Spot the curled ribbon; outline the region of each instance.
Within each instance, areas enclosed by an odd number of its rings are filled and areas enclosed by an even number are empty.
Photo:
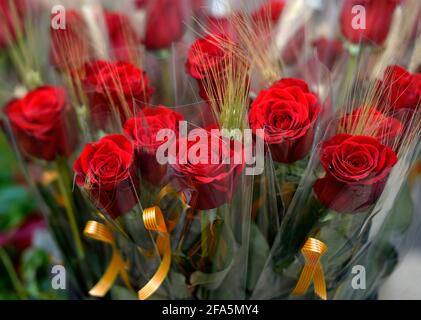
[[[143,217],[144,225],[147,230],[160,232],[156,242],[159,253],[163,256],[161,263],[155,273],[145,286],[138,291],[138,298],[141,300],[146,300],[159,288],[167,276],[170,269],[172,256],[170,240],[170,234],[177,224],[179,217],[179,212],[176,212],[175,216],[168,218],[170,219],[165,220],[160,207],[154,206],[144,210]],[[183,193],[179,193],[171,186],[168,185],[162,189],[157,196],[156,203],[159,204],[166,196],[171,195],[180,200],[183,208],[183,210],[190,208]]]
[[[171,257],[172,255],[170,241],[170,233],[175,227],[178,221],[179,213],[177,212],[175,216],[166,221],[160,207],[154,206],[143,210],[143,221],[146,229],[150,231],[155,231],[159,233],[156,243],[159,253],[163,256],[160,264],[157,270],[150,280],[137,292],[139,300],[146,300],[159,288],[165,279],[169,271],[171,264]],[[112,231],[109,227],[101,223],[94,221],[89,221],[86,226],[84,231],[84,235],[92,239],[106,243],[112,246],[112,259],[105,273],[96,285],[90,290],[89,294],[96,297],[103,297],[111,288],[116,279],[119,274],[128,288],[132,290],[126,269],[126,265],[116,246]],[[160,203],[162,199],[169,195],[176,196],[181,202],[184,209],[189,208],[183,193],[180,194],[170,186],[166,186],[161,190],[156,199],[156,203]]]
[[[119,274],[127,287],[131,290],[133,290],[130,284],[129,278],[126,269],[126,265],[117,248],[115,242],[111,229],[107,225],[94,221],[88,221],[84,230],[84,235],[89,238],[111,245],[112,249],[112,258],[105,273],[99,281],[89,292],[90,296],[103,297],[108,292]]]
[[[326,245],[322,242],[314,238],[309,238],[306,242],[301,250],[305,260],[305,265],[297,284],[292,294],[297,296],[304,295],[307,291],[312,281],[314,282],[314,291],[321,299],[326,300],[327,298],[326,287],[323,270],[320,261],[321,257],[328,249]]]
[[[160,232],[157,242],[157,246],[160,253],[163,253],[163,257],[161,263],[158,268],[156,272],[153,276],[143,288],[138,291],[138,298],[141,300],[146,300],[160,287],[162,283],[165,279],[169,271],[171,264],[171,257],[170,236],[162,213],[159,207],[155,206],[144,210],[143,217],[144,224],[147,230],[156,231]]]

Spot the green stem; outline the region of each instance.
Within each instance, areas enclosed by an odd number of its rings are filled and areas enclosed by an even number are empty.
[[[58,181],[61,194],[64,198],[64,202],[66,210],[67,217],[70,225],[71,232],[75,242],[75,245],[78,257],[82,259],[84,258],[84,251],[83,246],[78,227],[76,220],[73,197],[71,191],[71,180],[69,174],[68,169],[65,158],[59,157],[56,162],[57,167],[58,171]]]
[[[201,214],[201,252],[202,250],[201,254],[203,260],[205,258],[208,256],[208,213],[207,215],[205,211],[202,211]]]
[[[165,105],[169,106],[173,104],[174,97],[173,96],[173,91],[172,84],[173,82],[171,78],[171,65],[170,60],[171,56],[169,52],[167,50],[163,50],[160,55],[162,69],[161,67],[161,76],[162,88],[164,97],[164,101]]]
[[[24,287],[19,279],[19,278],[13,266],[13,264],[10,258],[5,249],[0,247],[0,259],[5,267],[6,271],[7,272],[9,276],[16,293],[21,300],[25,300],[29,297],[28,296]]]
[[[339,104],[337,105],[343,105],[346,101],[347,97],[351,91],[354,79],[357,69],[359,61],[359,49],[355,46],[350,46],[349,51],[350,57],[346,67],[345,76],[342,83],[341,90],[339,98]]]

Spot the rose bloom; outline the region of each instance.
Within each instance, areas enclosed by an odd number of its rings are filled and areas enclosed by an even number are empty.
[[[341,29],[343,34],[350,42],[355,43],[363,42],[368,43],[372,42],[377,45],[382,45],[388,35],[395,9],[400,2],[400,0],[345,0],[342,9],[340,19]],[[355,17],[360,13],[360,9],[353,13],[352,8],[357,5],[365,7],[366,17],[366,21],[365,28],[356,28],[352,23],[360,23],[361,19]]]
[[[292,163],[305,157],[308,153],[312,145],[314,137],[314,127],[321,109],[316,95],[310,91],[306,83],[300,79],[286,78],[273,84],[269,89],[261,91],[258,96],[252,104],[249,114],[250,125],[253,130],[264,129],[264,141],[268,144],[274,161],[284,163]]]
[[[30,92],[21,99],[14,100],[7,104],[4,111],[10,123],[14,135],[19,146],[26,154],[49,161],[53,160],[58,156],[69,156],[73,150],[75,144],[76,136],[69,124],[72,114],[71,109],[67,101],[65,90],[59,87],[44,86],[36,89]]]
[[[206,94],[205,85],[208,87],[220,79],[225,77],[225,72],[230,59],[232,57],[228,51],[223,48],[224,42],[229,42],[230,40],[224,35],[218,34],[216,35],[209,35],[203,38],[197,39],[192,45],[188,52],[188,57],[186,63],[186,72],[194,78],[198,82],[200,96],[205,100],[209,100]]]
[[[259,32],[264,39],[279,22],[282,16],[283,10],[285,6],[285,0],[269,0],[252,13],[252,18]],[[304,27],[300,27],[291,37],[282,52],[281,56],[283,64],[290,65],[295,64],[301,54],[305,38],[305,31]]]
[[[111,45],[114,56],[117,60],[126,61],[130,61],[134,58],[133,53],[137,50],[137,46],[139,42],[139,38],[131,23],[129,19],[126,15],[117,12],[105,11],[104,14],[105,20],[107,27]]]
[[[401,122],[395,118],[389,117],[374,108],[358,107],[350,114],[345,116],[340,119],[340,126],[343,131],[347,133],[354,132],[357,130],[361,131],[362,135],[367,135],[372,136],[379,140],[382,144],[389,145],[393,145],[398,140],[399,140],[403,133],[403,126]]]
[[[362,211],[375,203],[382,193],[389,174],[391,170],[398,160],[394,151],[390,148],[382,144],[375,138],[367,136],[355,136],[348,134],[338,134],[323,143],[320,154],[321,163],[326,173],[325,177],[317,180],[314,186],[314,190],[320,202],[327,207],[341,213],[354,213]]]
[[[154,90],[149,84],[149,80],[145,72],[141,69],[127,62],[118,62],[114,63],[106,61],[99,60],[87,64],[85,68],[86,74],[83,80],[84,89],[89,99],[89,104],[94,121],[98,127],[102,127],[108,123],[110,119],[116,115],[120,118],[121,122],[124,123],[128,117],[132,116],[147,104]]]
[[[4,233],[0,233],[0,248],[8,245],[12,246],[20,252],[22,252],[31,246],[36,232],[39,231],[45,231],[46,227],[47,227],[42,217],[36,214],[31,214],[25,218],[21,225],[19,225],[14,231]]]
[[[380,105],[379,107],[389,111],[391,109],[395,111],[404,109],[415,110],[421,102],[421,74],[412,74],[400,66],[394,65],[386,68],[383,79],[377,83],[377,90],[381,96]]]
[[[335,65],[338,61],[340,57],[344,54],[344,50],[342,42],[339,40],[333,39],[329,39],[324,37],[320,37],[312,42],[312,46],[316,52],[318,60],[324,64],[331,71]]]
[[[279,20],[282,14],[285,4],[284,0],[270,0],[265,3],[252,13],[252,18],[256,24],[263,26],[269,24],[275,25]]]
[[[186,65],[186,72],[197,80],[202,80],[211,76],[213,70],[221,70],[221,72],[225,70],[229,53],[223,47],[223,43],[229,41],[227,37],[221,34],[217,34],[215,35],[209,35],[203,38],[199,38],[194,42],[189,50]]]
[[[158,149],[165,141],[157,141],[157,133],[162,130],[166,130],[177,133],[179,129],[179,121],[184,120],[182,115],[164,106],[158,107],[147,107],[140,111],[137,117],[128,119],[124,126],[124,130],[126,134],[133,142],[135,147],[136,161],[136,165],[140,170],[143,178],[151,183],[155,185],[160,185],[164,183],[164,179],[167,171],[167,166],[159,164],[156,158],[156,153]]]
[[[137,186],[139,182],[135,172],[134,161],[134,150],[132,142],[123,135],[115,134],[106,136],[97,142],[86,144],[78,159],[74,163],[73,169],[76,174],[76,184],[80,187],[86,190],[90,197],[96,204],[99,209],[104,211],[114,219],[131,210],[137,204],[138,200]]]
[[[58,68],[62,70],[68,70],[77,71],[83,67],[86,61],[88,61],[90,54],[90,42],[85,21],[81,13],[75,10],[68,10],[66,13],[66,29],[54,29],[51,25],[50,30],[51,41],[50,48],[50,54],[52,63]]]
[[[27,10],[26,4],[24,0],[17,0],[11,1],[5,0],[1,0],[0,3],[0,49],[6,47],[10,42],[15,40],[17,34],[18,28],[20,32],[23,32],[23,20]]]
[[[142,8],[146,8],[147,12],[146,29],[145,37],[143,43],[148,50],[159,50],[169,48],[173,42],[178,41],[184,35],[184,21],[186,14],[186,4],[185,0],[141,0],[136,2],[137,7]]]
[[[241,154],[238,153],[238,144],[236,149],[233,143],[241,143],[232,141],[230,146],[221,139],[211,139],[211,134],[210,132],[204,137],[195,141],[186,141],[186,151],[180,154],[180,146],[183,142],[177,140],[178,149],[175,154],[170,153],[169,157],[174,159],[175,164],[170,164],[175,180],[182,180],[181,184],[196,191],[196,196],[194,201],[191,205],[197,210],[205,210],[217,208],[229,202],[232,198],[237,187],[238,180],[244,168],[243,153],[243,149],[241,144]],[[223,164],[223,159],[229,159],[228,164]],[[218,161],[212,161],[212,154],[216,157]],[[240,164],[236,164],[235,159],[241,159]],[[199,150],[207,150],[207,153],[202,152]],[[187,163],[183,164],[183,158]],[[193,154],[195,159],[191,159]]]

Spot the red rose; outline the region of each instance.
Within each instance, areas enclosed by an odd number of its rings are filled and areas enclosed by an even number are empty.
[[[299,58],[302,54],[302,50],[304,45],[305,39],[305,29],[306,28],[302,27],[301,28],[297,30],[295,34],[291,37],[283,50],[281,58],[282,58],[282,62],[288,65],[296,64]]]
[[[185,0],[150,0],[146,1],[141,1],[136,4],[140,7],[146,6],[147,11],[146,32],[145,37],[143,42],[148,50],[156,50],[165,49],[171,46],[172,43],[178,41],[183,36],[184,30],[184,21],[186,13],[186,5]]]
[[[340,57],[344,54],[344,50],[342,42],[338,40],[334,39],[329,39],[324,37],[320,37],[312,42],[312,46],[316,52],[318,60],[324,64],[331,71],[335,65]]]
[[[284,0],[268,0],[270,1],[264,4],[252,13],[252,18],[256,24],[263,26],[275,25],[279,20],[283,11],[285,4]]]
[[[118,60],[127,61],[133,61],[136,55],[137,46],[139,41],[138,36],[131,23],[128,17],[125,15],[117,12],[105,11],[104,14],[113,53],[114,57]]]
[[[114,219],[129,211],[137,204],[139,195],[137,193],[138,179],[135,173],[134,162],[134,150],[132,142],[122,135],[115,134],[107,136],[95,143],[91,143],[86,145],[79,157],[74,163],[73,169],[76,174],[76,184],[87,191],[91,199],[95,202],[97,206],[108,214]]]
[[[359,107],[352,112],[352,114],[345,116],[340,119],[340,126],[342,131],[346,133],[350,133],[354,135],[360,135],[373,136],[383,144],[388,145],[393,145],[403,133],[403,126],[401,122],[394,118],[385,116],[384,114],[373,108]]]
[[[0,247],[11,245],[19,251],[21,252],[31,247],[35,233],[36,231],[46,229],[46,225],[42,217],[35,214],[31,214],[30,216],[26,217],[22,224],[16,229],[12,231],[4,233],[0,233]]]
[[[27,217],[24,221],[13,233],[10,239],[10,243],[17,249],[20,251],[23,251],[31,246],[34,238],[35,232],[41,230],[46,229],[46,225],[42,217],[34,214]]]
[[[397,163],[397,157],[392,149],[382,144],[375,138],[366,136],[354,136],[347,134],[338,134],[329,140],[323,143],[321,150],[320,157],[321,163],[326,173],[325,177],[317,180],[314,186],[314,190],[320,202],[325,206],[341,213],[353,213],[361,211],[374,204],[380,196],[383,190],[392,167]]]
[[[170,165],[176,179],[181,179],[183,185],[187,185],[195,190],[197,194],[195,202],[193,205],[196,210],[205,210],[217,208],[231,200],[236,189],[239,177],[243,171],[244,165],[242,144],[240,154],[234,146],[234,142],[231,140],[231,145],[227,145],[223,139],[212,139],[209,131],[204,138],[193,141],[186,141],[186,151],[181,153],[179,149],[183,142],[177,139],[177,151],[175,155],[169,154],[174,160]],[[187,156],[195,151],[194,160]],[[197,150],[207,150],[206,154]],[[236,141],[237,145],[237,149],[240,142]],[[187,162],[183,165],[183,159]],[[227,164],[222,163],[226,159]],[[217,158],[212,160],[213,157]]]
[[[309,151],[313,142],[314,134],[314,126],[321,109],[316,95],[310,91],[306,83],[299,79],[285,78],[273,84],[269,89],[261,91],[256,99],[252,104],[249,114],[250,125],[253,130],[264,129],[264,140],[269,145],[274,161],[285,163],[291,163],[305,157]]]
[[[228,44],[231,41],[225,35],[221,35],[209,35],[203,38],[199,38],[194,42],[189,50],[186,65],[186,72],[194,78],[198,82],[200,96],[205,100],[209,100],[206,94],[205,87],[210,87],[214,83],[225,77],[226,70],[232,56],[230,52],[225,47],[224,43]]]
[[[23,32],[23,20],[27,10],[25,0],[16,0],[12,1],[6,0],[1,0],[0,3],[0,49],[6,47],[10,42],[14,41],[18,32]]]
[[[381,97],[379,106],[381,109],[388,110],[392,109],[396,111],[404,109],[415,110],[421,102],[421,74],[412,74],[400,66],[394,65],[395,66],[390,66],[385,70],[383,80],[378,82],[377,89]]]
[[[388,35],[394,11],[400,0],[345,0],[341,13],[340,20],[342,32],[345,37],[352,43],[367,42],[372,42],[377,45],[381,45],[385,40]],[[364,17],[358,9],[353,12],[353,8],[358,8],[354,6],[361,6],[365,8],[365,18],[366,16],[365,29],[363,25],[359,28],[353,24],[361,22],[357,15],[360,14],[362,19]]]
[[[229,42],[228,38],[223,35],[219,34],[217,35],[209,35],[203,38],[199,38],[194,42],[189,50],[186,65],[186,69],[187,73],[197,80],[203,80],[212,76],[213,72],[216,70],[223,72],[226,68],[230,55],[228,51],[224,49],[224,42]]]
[[[66,25],[65,29],[55,29],[50,26],[51,43],[51,47],[50,51],[52,63],[58,68],[62,70],[72,70],[76,71],[82,68],[87,60],[88,61],[90,54],[90,40],[87,31],[87,27],[84,18],[78,11],[72,10],[68,10],[66,13]]]
[[[142,110],[137,117],[128,119],[124,126],[124,130],[127,136],[133,141],[136,151],[137,166],[139,167],[143,178],[153,184],[158,185],[162,183],[167,170],[167,166],[159,164],[156,158],[157,149],[165,142],[157,140],[158,131],[165,130],[171,131],[177,134],[179,127],[179,121],[184,120],[182,115],[164,106],[160,106],[155,108],[147,107]]]
[[[11,101],[5,108],[5,113],[10,123],[12,130],[21,149],[29,155],[49,161],[53,160],[58,156],[69,156],[73,150],[76,136],[71,130],[69,122],[69,117],[71,114],[71,109],[66,100],[66,95],[64,89],[58,87],[44,86],[29,92],[26,96],[21,99]]]
[[[210,34],[223,34],[230,37],[232,39],[236,37],[235,28],[233,24],[232,18],[228,15],[229,16],[217,16],[210,13],[207,13],[204,17],[204,22],[206,26],[207,33]]]
[[[107,124],[111,118],[117,115],[123,123],[130,117],[147,104],[154,90],[149,84],[149,80],[145,72],[141,69],[129,63],[123,62],[113,63],[99,60],[91,63],[86,66],[86,77],[83,79],[84,87],[89,99],[90,108],[95,122],[101,127]]]

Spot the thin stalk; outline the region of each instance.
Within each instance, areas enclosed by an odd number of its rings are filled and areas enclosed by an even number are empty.
[[[64,198],[65,209],[70,226],[71,232],[75,242],[76,251],[79,258],[84,258],[85,253],[84,252],[83,246],[78,227],[76,220],[74,205],[72,194],[70,190],[72,184],[70,179],[67,165],[65,159],[61,157],[59,157],[56,162],[57,167],[58,171],[58,182],[61,194]]]
[[[9,276],[16,293],[21,300],[25,300],[29,297],[28,296],[25,289],[20,280],[13,266],[13,264],[10,258],[5,249],[0,247],[0,259],[5,267],[6,271],[7,272]]]
[[[346,67],[345,74],[342,84],[341,89],[339,101],[339,105],[343,105],[346,101],[350,92],[352,89],[352,84],[353,86],[355,76],[357,72],[357,69],[359,61],[359,54],[356,49],[353,46],[349,51],[350,56]]]
[[[173,104],[173,91],[172,84],[173,82],[171,78],[171,71],[170,54],[168,50],[164,50],[160,53],[161,67],[161,81],[164,98],[164,101],[165,105],[170,106]]]

